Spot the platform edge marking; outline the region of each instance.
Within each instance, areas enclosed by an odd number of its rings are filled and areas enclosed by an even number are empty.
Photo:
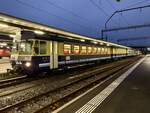
[[[114,81],[102,91],[88,102],[78,110],[74,113],[92,113],[105,99],[119,86],[127,76],[131,74],[136,68],[138,66],[144,61],[145,57],[143,58],[136,64],[127,71]],[[90,105],[92,106],[89,106]]]

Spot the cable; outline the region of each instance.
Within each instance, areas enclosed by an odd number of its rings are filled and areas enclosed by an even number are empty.
[[[19,0],[16,0],[19,4],[24,5],[29,7],[40,11],[46,13],[50,15],[52,15],[57,18],[59,18],[68,23],[68,22],[73,24],[78,25],[83,28],[89,29],[90,30],[94,30],[92,29],[91,29],[78,23],[71,21],[62,17],[56,15],[48,11],[42,9],[38,7],[36,7],[27,3],[23,2]]]
[[[66,12],[69,13],[74,16],[80,19],[81,21],[82,19],[85,23],[85,19],[88,23],[91,23],[91,21],[85,18],[84,18],[77,14],[69,10],[65,9],[65,8],[58,5],[52,2],[50,1],[52,0],[47,0],[48,4],[53,6]]]
[[[130,5],[125,7],[124,10],[126,8],[130,8],[134,6],[138,5],[145,2],[149,2],[149,0],[144,0],[142,1],[134,3],[136,4],[132,4]]]
[[[99,5],[98,5],[92,0],[89,1],[100,10],[102,11],[105,16],[109,17],[109,16],[105,11],[103,8],[99,7]]]
[[[116,11],[117,8],[113,5],[110,1],[106,0],[109,5]],[[126,17],[121,14],[121,15],[123,18],[126,24],[130,25],[126,18]]]

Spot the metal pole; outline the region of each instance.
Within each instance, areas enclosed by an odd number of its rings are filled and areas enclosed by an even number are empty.
[[[109,17],[105,23],[105,29],[107,29],[107,25],[108,23],[115,14],[122,12],[126,12],[127,11],[141,9],[150,7],[150,5],[146,5],[144,6],[138,7],[125,9],[116,11]]]

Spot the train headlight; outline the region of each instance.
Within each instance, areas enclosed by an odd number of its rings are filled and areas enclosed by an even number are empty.
[[[26,67],[30,67],[31,66],[31,62],[26,62],[25,65]]]

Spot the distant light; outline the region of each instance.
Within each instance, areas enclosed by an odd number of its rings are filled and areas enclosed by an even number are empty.
[[[102,41],[100,44],[101,45],[103,45]]]
[[[98,42],[93,41],[94,44],[97,44]]]
[[[24,48],[25,48],[25,44],[23,43],[21,43],[21,47]]]
[[[83,39],[79,40],[82,42],[85,42],[85,40]]]
[[[107,46],[110,46],[110,44],[107,44]]]
[[[150,51],[150,48],[147,48],[148,51]]]
[[[16,46],[11,47],[14,49],[16,49]]]
[[[6,24],[4,24],[0,23],[0,27],[10,27]]]
[[[7,46],[7,43],[0,43],[0,46]]]
[[[15,35],[9,35],[9,37],[15,38],[17,36]]]
[[[34,33],[41,35],[45,34],[43,31],[35,30]]]

